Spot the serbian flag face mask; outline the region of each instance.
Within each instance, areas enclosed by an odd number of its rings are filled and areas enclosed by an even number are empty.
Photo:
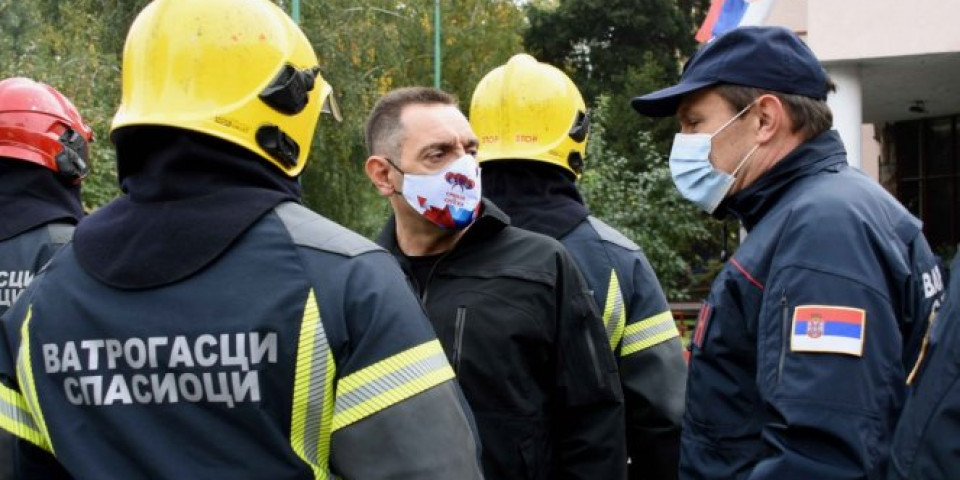
[[[401,171],[404,175],[402,195],[410,206],[429,220],[442,228],[456,230],[463,229],[471,224],[479,212],[481,196],[481,183],[480,170],[477,160],[467,153],[439,172],[427,175],[409,174]]]

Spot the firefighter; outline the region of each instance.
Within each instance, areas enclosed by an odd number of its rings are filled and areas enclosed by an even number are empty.
[[[477,442],[453,372],[425,316],[392,257],[376,245],[300,205],[299,176],[305,167],[321,109],[337,111],[309,40],[281,9],[268,0],[156,0],[142,10],[131,27],[124,47],[122,101],[111,128],[123,195],[94,213],[79,225],[74,238],[35,280],[4,319],[0,333],[0,406],[14,418],[0,425],[19,436],[21,470],[26,478],[124,479],[241,478],[301,479],[356,478],[481,479]]]
[[[617,359],[625,398],[628,454],[631,460],[629,472],[631,479],[676,479],[679,457],[679,427],[683,407],[686,372],[679,335],[660,284],[639,246],[589,212],[575,184],[583,169],[591,119],[579,90],[563,71],[521,53],[487,74],[476,87],[471,101],[470,122],[480,142],[478,153],[485,195],[510,216],[512,225],[553,237],[561,242],[573,256],[600,306],[609,344]]]
[[[93,139],[93,133],[69,99],[51,86],[25,78],[8,78],[0,82],[0,219],[0,315],[10,308],[41,268],[72,236],[75,224],[84,216],[79,185],[89,170],[89,144]],[[13,435],[0,429],[0,480],[13,479]]]

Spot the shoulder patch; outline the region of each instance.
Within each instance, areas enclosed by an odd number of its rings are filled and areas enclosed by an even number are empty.
[[[372,251],[384,250],[371,241],[297,203],[291,202],[284,202],[273,209],[297,245],[351,257]]]
[[[599,219],[591,215],[592,216],[588,216],[588,220],[593,227],[597,232],[602,240],[619,246],[632,251],[642,250],[635,242],[634,242],[615,229]]]
[[[800,305],[795,308],[791,328],[791,352],[837,353],[861,357],[862,355],[865,332],[866,311],[862,309],[838,306],[814,305]]]

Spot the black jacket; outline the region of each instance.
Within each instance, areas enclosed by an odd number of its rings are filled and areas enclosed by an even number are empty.
[[[475,415],[483,449],[484,472],[487,479],[624,479],[626,462],[623,401],[616,368],[595,303],[571,257],[556,240],[509,226],[509,218],[491,203],[484,200],[482,213],[453,249],[440,257],[422,286],[412,276],[410,261],[398,249],[394,220],[389,221],[378,242],[396,254],[420,296]]]
[[[483,169],[483,192],[510,216],[513,225],[558,239],[574,258],[601,309],[611,348],[616,356],[625,398],[628,454],[630,458],[629,476],[631,480],[674,480],[678,477],[680,426],[684,403],[686,367],[682,354],[682,344],[666,299],[654,272],[640,247],[617,231],[589,214],[571,176],[559,167],[534,161],[513,160],[490,162]]]
[[[630,460],[629,479],[661,480],[676,479],[678,475],[680,428],[684,405],[686,367],[682,353],[682,343],[667,302],[655,275],[640,247],[595,217],[590,216],[559,240],[571,253],[593,290],[595,298],[602,307],[602,317],[612,349],[616,355],[626,402],[628,452]]]

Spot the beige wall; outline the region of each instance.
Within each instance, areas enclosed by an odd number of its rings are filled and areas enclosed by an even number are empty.
[[[806,35],[808,30],[807,19],[808,0],[780,0],[774,4],[767,19],[766,24],[786,27],[792,30],[802,37]]]
[[[876,138],[875,127],[871,124],[866,124],[862,126],[861,135],[862,142],[861,157],[861,170],[870,177],[875,179],[879,179],[879,164],[881,152],[881,146]]]
[[[955,24],[960,16],[960,0],[805,0],[808,5],[806,19],[807,40],[812,49],[823,62],[851,59],[862,59],[960,51],[960,31]],[[795,0],[779,0],[776,7],[795,2]]]
[[[953,25],[960,16],[960,0],[779,0],[774,4],[766,24],[786,27],[802,35],[820,60],[828,64],[849,64],[872,58],[897,57],[944,52],[960,51],[960,30]],[[873,124],[864,124],[861,130],[861,169],[872,178],[879,178],[880,145],[876,138]]]

